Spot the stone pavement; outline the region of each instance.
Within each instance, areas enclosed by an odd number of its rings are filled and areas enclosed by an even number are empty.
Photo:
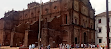
[[[7,46],[4,46],[0,47],[0,49],[29,49],[28,47],[26,48],[21,47],[23,48],[20,47],[13,47]],[[87,49],[100,49],[98,48],[84,48]],[[70,48],[73,49],[85,49],[83,48]],[[58,48],[49,48],[52,49],[60,49]],[[35,48],[33,49],[37,49],[39,48]],[[104,49],[106,49],[105,47]],[[111,48],[110,47],[110,49],[111,49]]]
[[[13,47],[7,46],[3,46],[1,47],[0,48],[1,49],[19,49],[19,47]]]

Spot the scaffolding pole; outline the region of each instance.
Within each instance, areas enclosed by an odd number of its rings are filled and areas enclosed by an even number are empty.
[[[108,6],[108,0],[106,0],[106,15],[107,27],[107,49],[109,49],[109,17]]]
[[[38,49],[40,49],[40,41],[41,37],[40,39],[41,29],[41,20],[42,8],[42,0],[40,0],[40,9],[39,20],[39,28],[38,39]]]

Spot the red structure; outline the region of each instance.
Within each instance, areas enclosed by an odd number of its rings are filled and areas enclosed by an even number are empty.
[[[51,46],[52,47],[57,47],[55,46],[61,43],[68,44],[74,44],[72,45],[77,44],[94,44],[95,42],[95,33],[94,24],[95,26],[94,16],[95,12],[90,3],[89,0],[56,0],[58,1],[43,3],[42,6],[42,10],[41,27],[41,44],[43,44],[43,47],[47,46],[49,43]],[[27,47],[27,46],[31,44],[35,44],[37,45],[38,40],[39,24],[40,5],[39,3],[33,2],[28,4],[28,9],[27,9],[20,11],[15,11],[13,10],[6,13],[5,12],[4,21],[4,31],[5,35],[4,36],[3,45],[18,46],[22,45],[21,44]]]

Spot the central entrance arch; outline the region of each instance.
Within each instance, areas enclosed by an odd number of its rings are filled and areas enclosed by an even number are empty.
[[[35,46],[38,46],[38,39],[39,27],[39,22],[38,21],[34,21],[30,26],[30,27],[28,35],[28,45],[35,44]]]

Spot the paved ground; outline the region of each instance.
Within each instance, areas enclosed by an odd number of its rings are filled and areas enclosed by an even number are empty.
[[[3,47],[0,47],[0,49],[27,49],[29,48],[25,48],[15,47],[5,46],[1,46]],[[84,48],[87,49],[101,49],[99,48]],[[83,48],[71,48],[74,49],[85,49]],[[49,48],[52,49],[60,49],[58,48]],[[37,49],[39,48],[35,48],[33,49]],[[105,47],[104,49],[106,49]],[[110,49],[111,49],[111,48],[110,47]]]

